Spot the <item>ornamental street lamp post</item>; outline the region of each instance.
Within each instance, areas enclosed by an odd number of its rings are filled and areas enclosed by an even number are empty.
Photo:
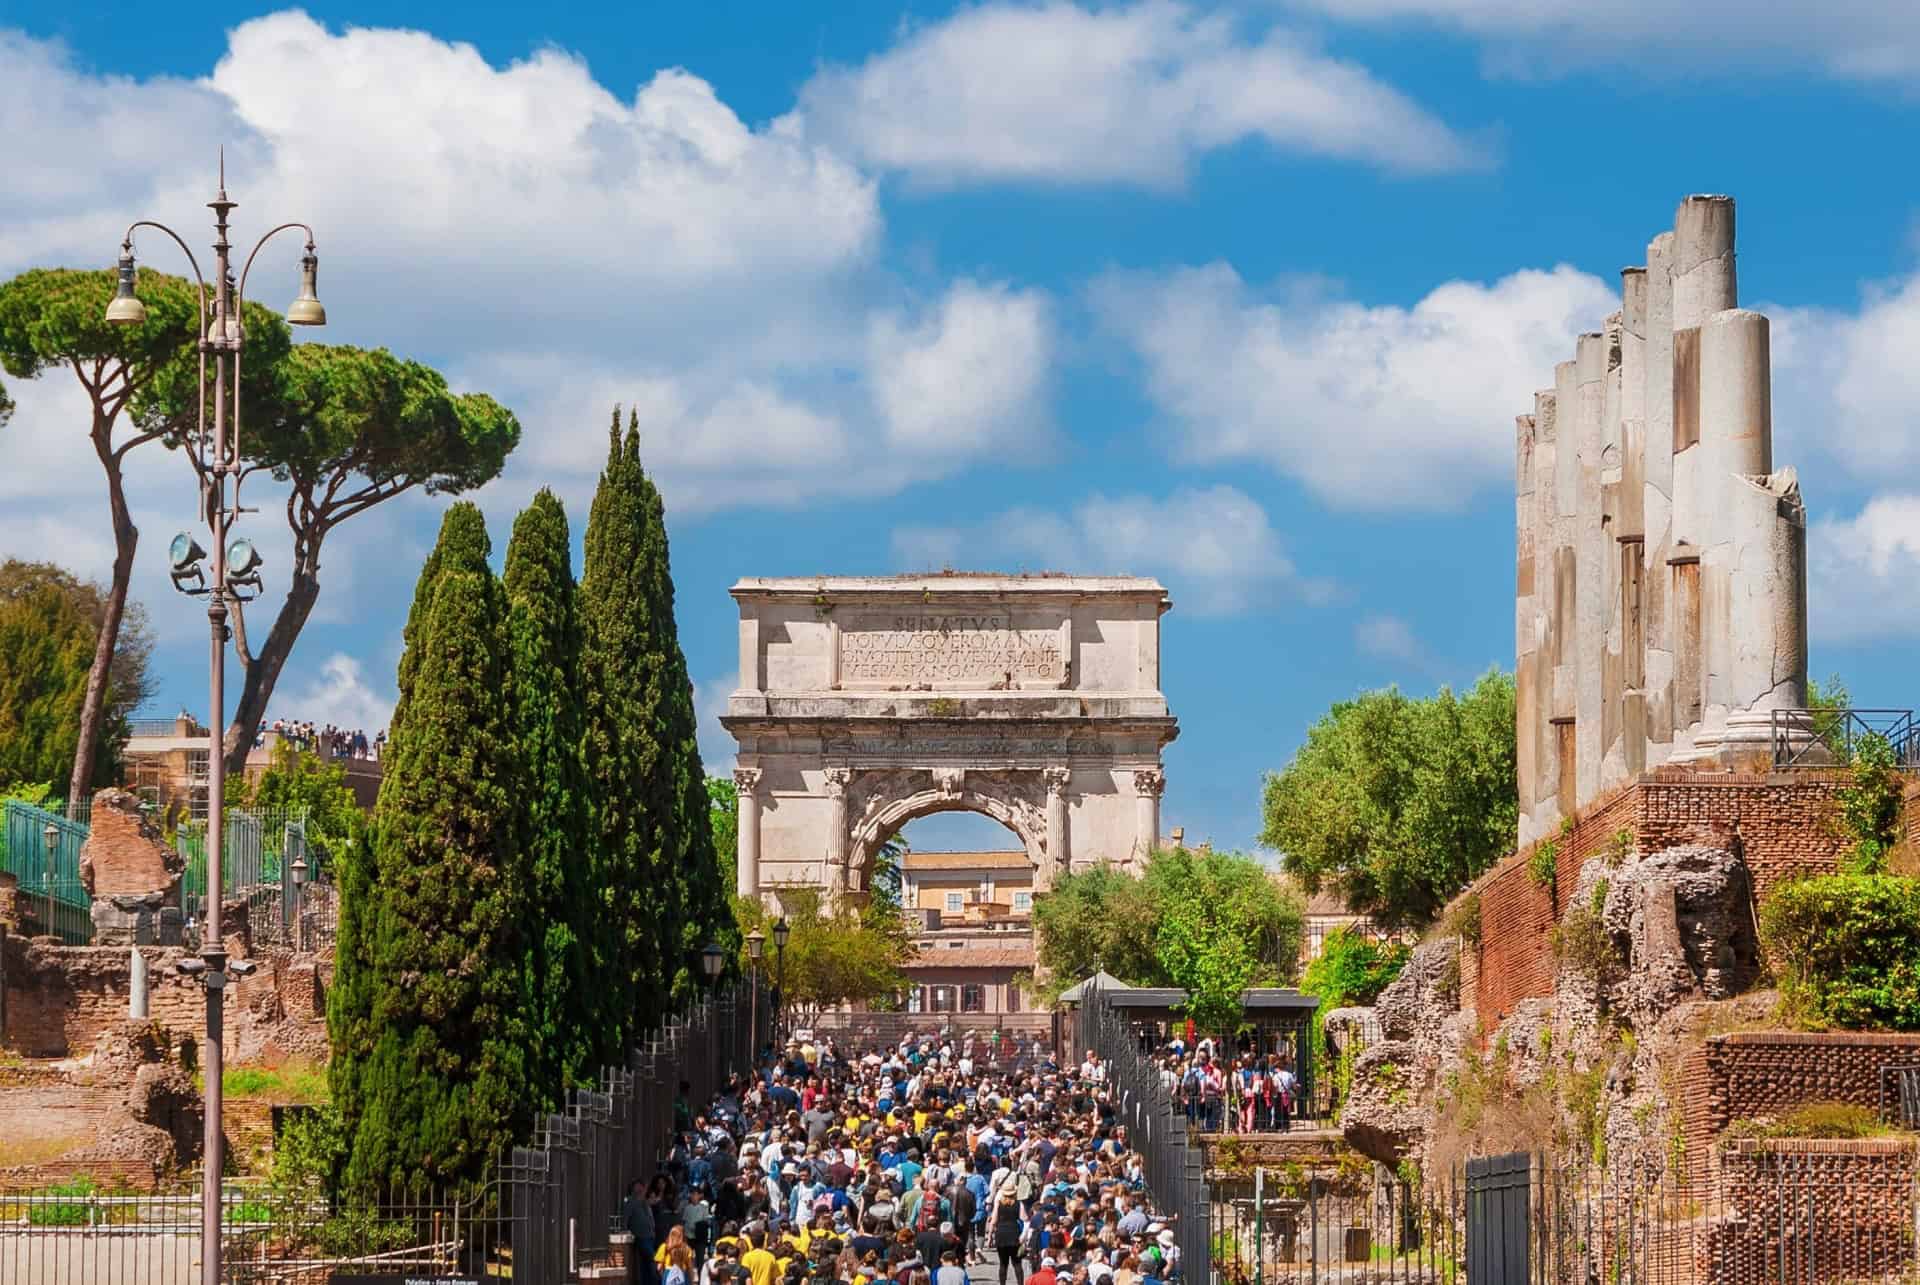
[[[187,532],[180,533],[170,547],[171,576],[176,589],[193,596],[207,596],[210,637],[206,895],[199,957],[182,960],[178,969],[203,987],[206,996],[205,1099],[203,1155],[201,1285],[222,1285],[221,1213],[223,1154],[223,995],[229,976],[243,977],[255,970],[251,961],[227,961],[221,927],[224,832],[224,662],[230,602],[247,602],[260,593],[259,556],[248,539],[227,540],[232,522],[241,513],[240,378],[244,340],[242,301],[252,262],[266,242],[281,231],[297,228],[306,234],[300,293],[285,313],[291,325],[324,325],[326,316],[315,291],[317,260],[312,229],[303,223],[284,223],[263,234],[246,258],[236,285],[231,268],[228,215],[236,205],[225,193],[223,156],[218,191],[209,207],[215,212],[214,280],[210,299],[208,284],[184,239],[163,224],[142,219],[129,226],[123,241],[116,294],[105,312],[108,323],[136,326],[146,322],[146,309],[135,293],[134,230],[146,226],[172,239],[183,251],[197,278],[199,307],[199,425],[182,442],[200,480],[204,514],[212,541],[210,579],[199,566],[209,556]],[[211,393],[207,367],[212,362]]]
[[[43,841],[45,856],[45,902],[46,906],[44,931],[49,934],[56,933],[54,914],[55,909],[54,892],[56,857],[59,838],[59,832],[54,822],[48,821],[43,830]]]
[[[757,1031],[758,1005],[758,978],[766,940],[765,934],[756,928],[746,935],[745,942],[749,960],[750,988],[750,1035],[749,1058],[750,1068],[757,1063],[758,1050]]]
[[[709,1091],[718,1091],[720,1076],[716,996],[718,980],[724,967],[725,953],[717,943],[710,943],[700,951],[700,965],[708,987],[708,1015],[710,1064]]]
[[[783,1034],[783,1022],[786,993],[784,973],[784,954],[790,935],[789,926],[783,915],[773,924],[772,935],[776,950],[776,971],[775,1004],[773,1016],[773,1039],[777,1049]]]

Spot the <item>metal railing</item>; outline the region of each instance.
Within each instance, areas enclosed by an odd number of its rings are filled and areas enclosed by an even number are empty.
[[[1094,1049],[1107,1068],[1107,1081],[1120,1123],[1127,1127],[1129,1144],[1142,1155],[1146,1184],[1162,1217],[1172,1221],[1180,1253],[1182,1279],[1190,1285],[1207,1285],[1209,1260],[1209,1203],[1201,1153],[1158,1068],[1141,1049],[1129,1022],[1096,985],[1083,996],[1078,1034],[1082,1042]]]
[[[1882,739],[1891,747],[1896,764],[1902,769],[1920,771],[1920,725],[1911,709],[1846,708],[1842,709],[1785,709],[1770,711],[1771,760],[1775,768],[1833,767],[1850,764],[1860,743],[1870,737]]]
[[[312,1285],[361,1276],[469,1279],[559,1285],[607,1251],[625,1188],[661,1167],[672,1144],[674,1099],[681,1081],[690,1083],[690,1101],[703,1102],[723,1086],[731,1072],[747,1070],[748,996],[744,988],[705,998],[640,1042],[624,1066],[604,1068],[595,1088],[570,1091],[562,1110],[540,1117],[527,1144],[510,1148],[481,1180],[460,1190],[423,1185],[354,1196],[324,1189],[319,1180],[262,1185],[229,1184],[222,1197],[223,1280],[230,1285]],[[200,1216],[197,1195],[109,1193],[83,1178],[20,1192],[0,1191],[0,1282],[28,1285],[194,1285],[199,1280]]]
[[[66,945],[87,945],[93,940],[92,903],[80,876],[80,857],[88,832],[87,826],[46,810],[15,801],[4,803],[4,831],[0,838],[0,869],[16,877],[25,915],[43,932],[56,936]],[[55,843],[49,852],[45,833],[50,825],[55,831]]]

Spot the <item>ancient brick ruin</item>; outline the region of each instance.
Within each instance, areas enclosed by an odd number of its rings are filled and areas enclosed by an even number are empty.
[[[1649,243],[1646,264],[1622,270],[1622,309],[1578,341],[1575,357],[1556,366],[1553,387],[1536,393],[1534,411],[1517,419],[1516,487],[1519,842],[1554,833],[1561,821],[1649,769],[1670,763],[1734,764],[1769,751],[1775,711],[1802,707],[1806,682],[1805,518],[1795,473],[1773,462],[1768,319],[1737,307],[1733,200],[1722,196],[1691,196],[1679,205],[1674,227]]]

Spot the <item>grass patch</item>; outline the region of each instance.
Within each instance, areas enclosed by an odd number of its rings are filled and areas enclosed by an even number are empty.
[[[39,1166],[48,1163],[91,1142],[92,1134],[83,1133],[17,1138],[0,1137],[0,1168]]]
[[[226,1069],[223,1073],[223,1091],[228,1100],[262,1101],[277,1105],[320,1104],[330,1100],[326,1069],[303,1063],[291,1063],[281,1068],[239,1067]]]
[[[1851,1140],[1884,1137],[1910,1136],[1908,1131],[1886,1122],[1873,1109],[1854,1104],[1834,1102],[1816,1102],[1803,1105],[1773,1121],[1745,1120],[1732,1122],[1721,1135],[1724,1143],[1745,1138]]]

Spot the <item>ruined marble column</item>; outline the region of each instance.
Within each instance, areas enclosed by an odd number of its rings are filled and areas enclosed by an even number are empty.
[[[1647,767],[1660,766],[1671,754],[1674,722],[1672,697],[1674,662],[1669,588],[1672,574],[1667,562],[1672,552],[1673,444],[1673,350],[1671,262],[1673,234],[1666,231],[1649,242],[1644,280],[1646,293],[1643,413],[1645,417],[1643,468],[1643,629],[1646,639],[1646,671],[1643,687],[1646,694]]]
[[[1139,769],[1132,774],[1137,800],[1137,831],[1136,844],[1139,860],[1144,862],[1149,854],[1160,846],[1160,801],[1165,785],[1164,772],[1159,769]]]
[[[763,771],[756,767],[736,768],[733,775],[737,794],[736,895],[745,898],[757,897],[759,890],[759,864],[761,848],[761,804],[756,791]]]
[[[1575,788],[1577,798],[1584,800],[1598,794],[1603,743],[1607,617],[1603,552],[1606,542],[1601,502],[1604,394],[1607,354],[1605,337],[1597,332],[1579,336],[1576,359],[1577,399],[1573,424],[1576,465],[1575,525],[1576,581],[1574,603],[1577,660],[1573,672],[1576,758]]]
[[[1603,369],[1600,381],[1600,447],[1598,459],[1599,524],[1596,541],[1596,563],[1599,576],[1599,610],[1602,620],[1600,726],[1598,737],[1598,791],[1604,793],[1626,781],[1626,755],[1622,744],[1626,631],[1619,541],[1625,485],[1622,352],[1624,344],[1624,313],[1617,312],[1608,316],[1602,332]]]
[[[1538,629],[1535,613],[1535,555],[1534,470],[1537,425],[1535,415],[1523,415],[1515,417],[1516,483],[1515,527],[1516,535],[1515,648],[1517,810],[1523,844],[1530,830],[1531,813],[1537,799],[1537,726],[1536,675]]]
[[[1531,630],[1534,652],[1529,711],[1534,749],[1534,785],[1530,819],[1523,814],[1521,843],[1529,842],[1552,829],[1557,815],[1559,763],[1557,738],[1551,722],[1554,712],[1555,657],[1559,643],[1555,619],[1557,597],[1555,556],[1558,414],[1556,394],[1550,389],[1535,393],[1532,475],[1533,600],[1527,626]]]
[[[1035,892],[1051,891],[1053,881],[1060,873],[1071,870],[1071,857],[1069,848],[1067,791],[1071,781],[1071,770],[1063,766],[1045,768],[1043,775],[1047,789],[1046,822],[1046,860],[1035,881]]]
[[[130,951],[129,1018],[139,1020],[149,1017],[149,967],[145,958],[139,949],[135,948]]]
[[[1632,780],[1645,770],[1648,761],[1646,588],[1645,562],[1646,427],[1646,343],[1648,275],[1644,265],[1622,269],[1622,307],[1620,332],[1619,415],[1622,461],[1615,507],[1617,614],[1620,633],[1620,777]]]
[[[852,773],[846,767],[829,767],[824,772],[827,795],[831,802],[826,859],[827,869],[824,881],[831,897],[837,898],[848,889],[848,806],[846,796]]]
[[[1675,757],[1688,757],[1703,715],[1707,659],[1701,650],[1712,636],[1710,583],[1700,564],[1702,552],[1715,538],[1713,527],[1720,490],[1711,479],[1702,449],[1700,329],[1710,316],[1737,306],[1737,287],[1734,253],[1734,208],[1729,197],[1689,196],[1676,212],[1672,260],[1674,349],[1672,390],[1674,459],[1673,528],[1676,558],[1672,594],[1677,609],[1683,603],[1694,618],[1674,621],[1675,655],[1674,714]]]
[[[1788,467],[1768,474],[1736,478],[1726,513],[1730,532],[1732,601],[1729,622],[1734,644],[1730,656],[1729,689],[1739,708],[1727,718],[1726,741],[1751,743],[1766,733],[1773,710],[1804,708],[1807,670],[1806,521],[1795,470]]]
[[[1555,397],[1558,438],[1556,447],[1552,544],[1554,567],[1554,597],[1551,604],[1553,641],[1553,685],[1549,719],[1572,719],[1575,714],[1575,673],[1578,661],[1578,637],[1575,604],[1577,587],[1576,530],[1579,467],[1576,422],[1579,403],[1577,369],[1573,360],[1555,366]]]
[[[1734,530],[1730,527],[1734,506],[1742,501],[1746,478],[1771,473],[1770,343],[1767,317],[1755,312],[1733,309],[1712,314],[1700,327],[1699,468],[1695,477],[1696,494],[1702,507],[1701,532],[1702,635],[1706,646],[1702,666],[1702,721],[1708,728],[1723,725],[1728,714],[1743,708],[1744,693],[1736,693],[1733,682],[1735,636],[1732,574]]]

